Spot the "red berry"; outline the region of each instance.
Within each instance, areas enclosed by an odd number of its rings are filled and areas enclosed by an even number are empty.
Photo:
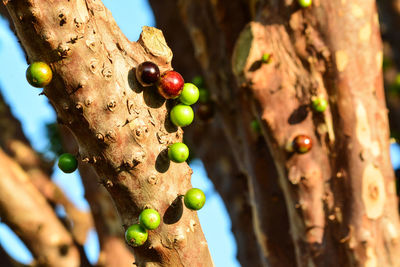
[[[159,81],[158,86],[158,90],[159,92],[164,98],[169,99],[178,97],[182,91],[184,85],[184,81],[182,77],[178,72],[174,71],[168,71],[164,73],[163,73],[160,80]]]
[[[293,141],[293,150],[297,153],[302,153],[300,154],[306,153],[311,150],[312,146],[312,142],[311,138],[305,135],[299,135],[295,137]]]
[[[142,86],[149,86],[157,82],[160,76],[160,72],[158,67],[155,63],[148,61],[147,61],[138,65],[136,69],[136,76],[137,80],[141,83]]]

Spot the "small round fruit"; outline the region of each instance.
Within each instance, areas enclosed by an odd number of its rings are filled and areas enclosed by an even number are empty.
[[[197,101],[199,98],[199,90],[194,84],[190,83],[185,83],[182,91],[179,97],[179,99],[183,104],[188,105],[192,105],[197,102]]]
[[[204,84],[204,82],[203,78],[199,75],[195,76],[192,80],[192,83],[198,87],[202,87]]]
[[[76,159],[72,154],[68,153],[64,153],[59,157],[58,166],[64,173],[70,173],[74,172],[77,168],[78,164]]]
[[[257,119],[255,119],[251,121],[251,127],[254,133],[260,134],[259,133],[261,132],[261,128],[259,123]]]
[[[52,71],[48,64],[47,64],[43,62],[34,62],[27,68],[26,73],[26,78],[29,83],[33,86],[38,88],[42,88],[46,86],[51,82],[52,78]]]
[[[143,245],[146,241],[148,237],[148,232],[144,227],[139,224],[134,224],[130,226],[129,226],[125,232],[125,239],[128,244],[134,247],[137,247]]]
[[[183,143],[177,142],[179,143],[175,143],[169,146],[168,153],[169,159],[177,163],[182,163],[182,162],[186,161],[189,156],[189,150],[187,146]]]
[[[299,135],[295,137],[293,141],[293,149],[296,153],[300,153],[301,154],[306,153],[311,150],[312,146],[312,142],[311,138],[305,135]]]
[[[318,97],[312,101],[312,106],[314,110],[321,113],[325,111],[328,105],[328,103],[326,99],[321,97]]]
[[[299,3],[301,7],[306,8],[304,7],[308,7],[312,4],[312,0],[298,0],[298,4]]]
[[[136,77],[142,86],[150,86],[157,82],[159,80],[160,76],[160,71],[158,67],[155,63],[148,61],[147,61],[138,65],[136,69]]]
[[[212,104],[210,103],[201,103],[198,107],[196,113],[197,116],[203,121],[207,121],[211,119],[214,115],[214,108]]]
[[[159,226],[160,222],[160,216],[158,212],[156,210],[152,209],[145,209],[140,213],[139,218],[140,225],[149,230],[153,230],[157,228]]]
[[[203,88],[200,88],[199,91],[199,102],[201,103],[205,103],[209,102],[210,98],[210,94],[208,90]]]
[[[261,59],[262,63],[269,63],[270,61],[271,55],[269,53],[265,53],[263,54]]]
[[[174,71],[168,71],[162,74],[158,84],[158,90],[161,95],[166,99],[177,98],[181,93],[184,85],[184,81],[182,77],[178,72]]]
[[[187,208],[193,210],[199,210],[204,206],[206,199],[205,195],[202,190],[201,190],[197,188],[191,188],[193,189],[188,190],[184,197],[184,203]]]
[[[170,118],[174,125],[182,127],[187,126],[192,123],[192,122],[194,118],[194,114],[193,110],[190,106],[182,104],[177,104],[179,105],[174,106],[171,111],[170,114]]]

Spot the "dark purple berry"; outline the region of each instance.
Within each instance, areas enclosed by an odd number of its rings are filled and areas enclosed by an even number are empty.
[[[157,82],[158,81],[160,76],[160,72],[158,67],[155,63],[148,61],[147,61],[138,65],[136,69],[136,76],[137,80],[141,83],[142,86],[150,86]]]
[[[299,135],[295,137],[293,141],[293,149],[296,153],[300,153],[301,154],[306,153],[311,150],[312,146],[312,142],[311,138],[305,135]]]

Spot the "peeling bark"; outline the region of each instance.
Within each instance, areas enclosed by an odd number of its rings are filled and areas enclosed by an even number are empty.
[[[60,121],[67,125],[74,135],[79,145],[79,154],[82,161],[92,163],[102,182],[109,185],[107,189],[110,193],[116,205],[125,227],[135,223],[141,210],[148,206],[154,208],[163,215],[178,196],[182,195],[191,187],[190,180],[191,171],[187,164],[177,164],[164,160],[162,151],[171,143],[182,140],[182,130],[172,126],[166,116],[170,106],[151,89],[143,90],[134,80],[133,69],[140,62],[150,60],[158,64],[162,71],[170,69],[172,54],[165,42],[161,32],[145,26],[138,42],[131,43],[121,33],[108,10],[99,1],[51,2],[39,1],[4,1],[14,23],[18,37],[25,48],[31,62],[40,60],[50,63],[54,72],[52,84],[44,89],[44,93],[49,99],[56,110]],[[173,223],[164,220],[158,229],[150,232],[148,241],[145,245],[134,249],[137,266],[213,266],[205,239],[195,212],[183,209],[182,214],[178,214]]]

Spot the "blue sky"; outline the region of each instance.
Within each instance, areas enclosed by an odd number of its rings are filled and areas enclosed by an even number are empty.
[[[14,35],[10,32],[6,21],[0,19],[0,67],[0,86],[5,99],[12,107],[13,114],[22,122],[23,129],[33,145],[38,151],[46,152],[48,145],[45,130],[46,123],[55,121],[56,116],[44,95],[39,97],[40,89],[31,87],[25,80],[25,73],[27,66],[25,59]],[[192,178],[193,186],[203,189],[207,196],[207,202],[203,209],[198,212],[203,230],[207,239],[214,262],[217,267],[235,267],[240,266],[236,259],[236,245],[231,230],[231,224],[226,210],[220,197],[216,192],[207,177],[201,161],[195,160],[191,165],[194,171]],[[110,9],[122,31],[132,41],[137,41],[143,25],[151,26],[155,25],[154,17],[147,1],[139,0],[122,0],[118,1],[104,0],[105,5]],[[90,209],[84,198],[84,191],[79,177],[76,173],[72,174],[64,174],[56,168],[53,177],[54,181],[62,187],[66,193],[80,209],[85,210]],[[24,263],[28,263],[32,260],[32,256],[23,244],[5,224],[0,223],[0,243],[12,257]],[[92,231],[85,246],[85,250],[91,262],[96,262],[99,249],[97,235]],[[60,214],[65,213],[60,206],[56,211]]]

